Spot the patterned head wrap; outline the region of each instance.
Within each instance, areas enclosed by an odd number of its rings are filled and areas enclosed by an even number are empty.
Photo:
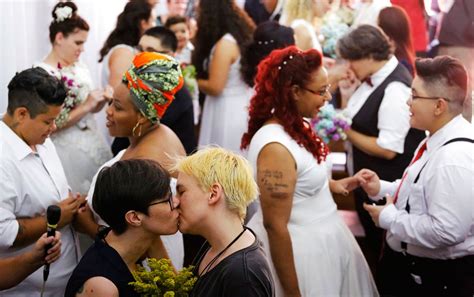
[[[183,79],[179,64],[175,59],[169,56],[162,54],[147,52],[143,52],[135,56],[132,67],[124,74],[122,81],[127,84],[132,98],[138,109],[153,123],[157,123],[162,117],[168,107],[174,99],[175,94],[183,85]]]

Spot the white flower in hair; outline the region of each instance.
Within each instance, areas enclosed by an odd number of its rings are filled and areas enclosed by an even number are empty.
[[[73,10],[72,9],[72,8],[68,6],[63,6],[65,7],[59,7],[55,10],[56,20],[57,22],[61,22],[65,20],[65,19],[69,19],[72,15]]]

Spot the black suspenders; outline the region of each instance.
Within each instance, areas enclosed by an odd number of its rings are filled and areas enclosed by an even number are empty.
[[[469,138],[465,138],[459,137],[461,138],[455,138],[448,141],[443,144],[442,146],[445,146],[451,143],[456,142],[467,142],[474,143],[474,140]],[[417,183],[420,177],[421,173],[429,161],[429,159],[422,167],[413,182],[415,184]],[[408,197],[407,202],[405,208],[405,210],[408,212],[406,213],[410,213],[409,196]],[[407,243],[403,242],[401,242],[401,247],[404,252],[406,252],[407,248]]]

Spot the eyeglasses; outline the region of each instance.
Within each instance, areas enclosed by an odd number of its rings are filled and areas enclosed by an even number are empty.
[[[155,52],[161,54],[171,55],[172,53],[171,51],[167,50],[157,50],[154,48],[148,47],[145,49],[143,49],[143,47],[139,45],[138,45],[134,48],[139,52],[146,52],[144,51],[151,52]]]
[[[411,93],[410,96],[411,100],[420,99],[436,100],[440,99],[444,99],[444,100],[449,102],[450,101],[452,100],[442,97],[427,97],[415,95]]]
[[[305,87],[300,87],[303,89],[313,94],[321,96],[325,96],[328,92],[329,93],[331,86],[329,83],[325,88],[326,89],[322,90],[315,91]]]
[[[171,191],[170,189],[168,195],[166,199],[161,201],[151,203],[150,205],[149,203],[149,207],[154,205],[168,202],[170,206],[171,211],[172,210],[174,209],[173,200],[173,195]]]

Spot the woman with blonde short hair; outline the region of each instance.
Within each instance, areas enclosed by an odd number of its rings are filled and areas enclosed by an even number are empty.
[[[179,220],[179,228],[181,232],[199,235],[203,236],[207,241],[198,254],[195,261],[195,274],[199,277],[193,289],[191,296],[273,296],[273,284],[270,269],[260,242],[252,230],[242,225],[248,204],[254,200],[258,194],[257,185],[253,179],[253,174],[249,163],[241,156],[221,148],[207,148],[178,161],[174,169],[178,171],[177,193]]]

